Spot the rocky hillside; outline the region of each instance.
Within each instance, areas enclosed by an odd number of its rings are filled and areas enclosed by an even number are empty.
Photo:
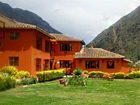
[[[94,40],[90,42],[87,46],[91,46],[103,48],[111,51],[125,55],[128,59],[130,59],[134,61],[140,60],[140,7],[137,8],[137,9],[133,11],[129,14],[123,17],[118,21],[107,29],[100,33]]]
[[[35,25],[41,28],[50,33],[60,33],[60,32],[51,27],[49,24],[36,14],[26,10],[24,10],[17,8],[13,8],[7,4],[0,2],[0,14],[2,14],[10,18],[17,20],[17,21],[31,24]]]

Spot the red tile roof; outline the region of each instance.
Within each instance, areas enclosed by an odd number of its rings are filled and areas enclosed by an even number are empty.
[[[101,48],[82,48],[80,52],[75,53],[74,57],[77,58],[125,58],[125,57],[119,54],[108,51]]]
[[[80,41],[84,46],[85,42],[83,40],[77,39],[70,36],[68,36],[61,34],[56,34],[50,33],[50,35],[54,36],[57,41]]]
[[[26,29],[35,29],[42,33],[51,38],[55,38],[47,33],[47,32],[40,28],[35,25],[28,24],[16,21],[7,17],[0,14],[0,28],[8,28],[19,29],[17,28],[23,29],[21,28]]]

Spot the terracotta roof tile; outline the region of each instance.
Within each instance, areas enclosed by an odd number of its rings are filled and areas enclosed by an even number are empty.
[[[84,48],[82,49],[80,50],[82,51],[75,53],[74,57],[77,58],[123,58],[125,57],[119,54],[114,53],[100,48]]]
[[[53,34],[51,33],[49,34],[55,37],[57,41],[81,41],[81,40],[71,37],[61,34]]]
[[[23,29],[21,28],[26,29],[35,29],[39,31],[47,36],[51,38],[55,38],[47,33],[47,32],[40,28],[35,25],[33,25],[29,24],[16,21],[7,17],[0,14],[0,28],[11,28],[15,29],[19,28]]]
[[[61,34],[54,34],[50,33],[51,36],[56,37],[54,38],[58,41],[80,41],[84,46],[85,44],[86,43],[82,40],[74,38],[70,36],[68,36]]]

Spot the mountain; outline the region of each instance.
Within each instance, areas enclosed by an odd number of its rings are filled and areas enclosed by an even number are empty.
[[[17,21],[31,24],[35,25],[50,33],[62,33],[58,31],[53,28],[45,21],[39,16],[36,14],[32,12],[25,10],[24,10],[17,8],[13,8],[9,5],[5,3],[0,2],[0,14],[4,15]]]
[[[88,46],[103,48],[114,52],[119,53],[126,56],[126,58],[130,59],[135,62],[135,61],[140,60],[140,6],[137,8],[129,14],[123,17],[118,21],[107,29],[102,32],[86,46],[90,47]]]

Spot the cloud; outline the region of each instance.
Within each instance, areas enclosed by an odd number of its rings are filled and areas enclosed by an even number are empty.
[[[140,0],[27,0],[29,1],[23,0],[0,0],[2,1],[11,5],[11,6],[29,10],[36,13],[42,17],[45,20],[50,23],[51,27],[52,26],[63,33],[67,35],[70,35],[79,38],[83,39],[87,42],[91,41],[94,37],[102,31],[114,23],[123,16],[127,14],[136,8],[140,4]]]

